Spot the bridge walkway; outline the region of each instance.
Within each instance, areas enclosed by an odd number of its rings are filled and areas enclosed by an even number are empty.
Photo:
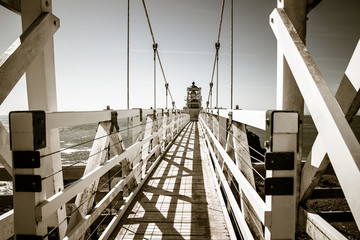
[[[197,122],[190,122],[183,130],[177,138],[172,146],[159,163],[157,167],[139,192],[136,197],[111,235],[110,239],[226,239],[230,239],[221,205],[211,172],[209,159],[204,140],[200,135],[199,126]]]

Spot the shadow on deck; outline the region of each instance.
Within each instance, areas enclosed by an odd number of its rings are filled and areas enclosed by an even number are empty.
[[[142,188],[118,225],[115,229],[110,239],[228,239],[229,235],[210,170],[208,155],[202,149],[199,136],[198,123],[192,121],[184,129]]]

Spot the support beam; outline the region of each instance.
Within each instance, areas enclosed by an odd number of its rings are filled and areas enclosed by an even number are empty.
[[[0,0],[0,5],[19,15],[21,15],[21,0]]]
[[[34,60],[42,51],[45,45],[51,40],[54,33],[56,32],[60,25],[60,20],[50,13],[44,13],[37,17],[37,18],[8,49],[0,58],[0,105],[2,103]]]
[[[345,240],[348,238],[346,238],[338,231],[331,225],[318,215],[314,213],[308,212],[302,208],[300,206],[299,213],[299,224],[306,232],[312,239],[319,239],[340,240]]]
[[[343,190],[344,194],[358,226],[360,226],[360,200],[358,196],[360,196],[360,187],[353,184],[355,182],[360,182],[360,146],[341,109],[324,80],[314,61],[296,31],[284,10],[280,9],[275,9],[270,16],[270,24],[279,42],[283,47],[285,56],[294,74],[295,78],[308,107],[310,113],[313,119],[324,147],[329,156],[331,162],[337,177]]]
[[[12,156],[10,150],[9,134],[8,132],[2,124],[1,122],[0,124],[0,162],[11,176],[12,176]]]
[[[108,136],[110,132],[111,122],[104,122],[99,124],[95,137],[96,140],[93,143],[88,161],[84,172],[84,176],[86,175],[101,165],[106,161],[105,158],[107,155],[107,148],[111,139]],[[67,232],[68,233],[75,228],[75,227],[91,209],[92,209],[95,195],[94,194],[98,188],[99,178],[96,180],[80,193],[76,196],[75,205],[79,208],[71,216],[68,227]]]
[[[307,0],[307,4],[306,11],[307,14],[311,12],[314,8],[322,2],[322,0]]]
[[[360,71],[358,66],[360,65],[360,41],[359,41],[351,59],[346,70],[335,97],[345,115],[346,120],[350,123],[360,107]],[[319,136],[318,135],[314,142],[312,149],[307,158],[307,160],[302,170],[301,178],[300,197],[300,201],[304,202],[309,198],[314,188],[317,186],[320,179],[330,162],[329,158]]]

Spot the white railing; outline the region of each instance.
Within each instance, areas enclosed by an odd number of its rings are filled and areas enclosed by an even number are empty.
[[[177,110],[151,110],[134,109],[128,110],[89,112],[49,112],[45,114],[45,121],[47,130],[63,127],[99,122],[98,128],[85,171],[84,176],[67,187],[53,195],[44,198],[35,206],[35,217],[33,221],[46,223],[51,216],[77,195],[77,210],[72,212],[72,216],[78,211],[81,215],[81,220],[72,225],[71,218],[65,239],[79,239],[101,214],[107,209],[109,204],[119,197],[119,193],[128,190],[127,197],[123,197],[124,202],[111,222],[104,232],[100,239],[106,239],[116,225],[117,221],[126,210],[135,195],[156,165],[162,155],[169,147],[170,143],[187,123],[190,116]],[[95,184],[97,185],[100,177],[121,163],[121,177],[112,179],[113,188],[98,202],[94,208],[83,208],[84,202],[90,201],[96,193],[98,186],[90,187]],[[12,150],[17,151],[16,138],[23,138],[24,126],[32,127],[33,122],[31,118],[33,111],[19,113],[14,112],[10,115],[12,143]],[[28,216],[27,209],[15,209],[15,218],[11,211],[0,218],[0,229],[13,229],[6,232],[2,237],[7,238],[14,234],[12,223],[14,219]],[[129,119],[132,145],[126,148],[123,143],[119,129],[116,132],[117,119]],[[18,195],[14,188],[14,199],[21,196],[23,201],[32,196],[38,194],[39,197],[44,196],[42,193],[30,193],[22,192]],[[56,172],[46,176],[41,175],[43,191],[47,191],[44,182],[50,175],[62,175],[62,172]],[[110,160],[105,159],[109,146],[114,155]],[[42,172],[40,167],[40,171],[34,171],[38,174]],[[84,200],[79,203],[78,198]],[[147,119],[144,124],[143,117]],[[18,228],[23,226],[14,226]],[[67,216],[64,221],[68,220]],[[128,129],[120,129],[122,131]]]
[[[257,151],[248,144],[246,125],[270,131],[269,142],[272,138],[268,152],[273,151],[290,151],[295,153],[297,148],[297,141],[289,141],[293,144],[285,144],[279,149],[278,145],[290,139],[297,139],[298,123],[297,113],[289,112],[275,112],[267,117],[267,112],[263,111],[230,110],[220,109],[213,109],[202,113],[200,118],[201,128],[204,133],[218,181],[223,193],[223,197],[227,204],[228,210],[236,223],[233,227],[238,230],[245,239],[265,239],[276,238],[279,231],[286,223],[281,223],[280,220],[288,221],[294,225],[293,227],[282,229],[282,235],[287,236],[295,234],[296,194],[284,194],[287,196],[266,195],[266,202],[257,192],[255,186],[255,178],[253,172],[256,172],[251,160],[250,150]],[[291,171],[285,171],[269,170],[265,173],[267,178],[278,177],[278,176],[295,178],[295,168]],[[266,182],[264,176],[259,175],[261,181]],[[287,212],[287,216],[279,216],[284,213]],[[265,162],[261,166],[265,168]],[[266,232],[262,231],[265,226]]]

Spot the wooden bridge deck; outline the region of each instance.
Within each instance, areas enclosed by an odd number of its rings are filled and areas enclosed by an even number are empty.
[[[204,139],[199,136],[198,122],[191,122],[184,129],[177,138],[172,146],[139,192],[135,199],[114,231],[110,239],[229,239],[229,233],[226,226],[225,220],[210,169],[208,153],[204,150]]]

